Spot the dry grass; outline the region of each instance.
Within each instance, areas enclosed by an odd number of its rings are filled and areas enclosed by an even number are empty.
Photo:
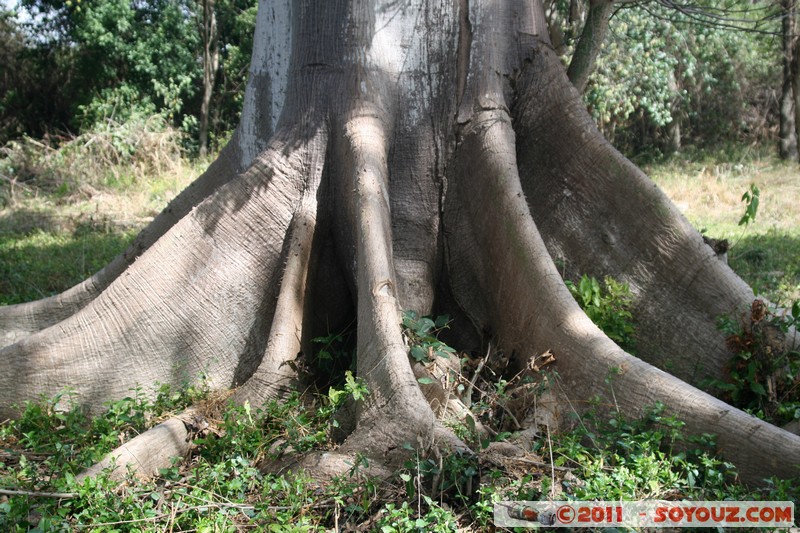
[[[123,123],[110,121],[76,137],[48,137],[40,141],[27,137],[12,141],[0,149],[0,172],[6,182],[50,191],[67,190],[87,185],[96,187],[114,181],[133,181],[144,176],[155,176],[172,172],[181,165],[181,134],[157,115],[144,119],[138,119]]]
[[[703,163],[680,161],[655,166],[645,169],[697,228],[712,237],[728,239],[732,246],[728,256],[731,267],[760,294],[780,305],[787,307],[800,298],[800,168],[797,164],[779,161],[772,156],[739,163]],[[760,188],[760,205],[755,222],[745,229],[737,224],[746,210],[741,197],[753,183]]]
[[[156,116],[122,124],[110,122],[94,130],[72,138],[36,140],[27,137],[11,142],[0,150],[0,231],[26,232],[36,227],[56,231],[72,231],[76,224],[104,222],[125,229],[143,226],[198,175],[199,169],[183,159],[180,134]]]
[[[749,232],[762,233],[768,230],[793,232],[800,231],[800,168],[795,164],[766,159],[751,162],[734,164],[708,164],[680,161],[645,169],[698,229],[705,229],[715,237],[736,238],[743,230],[737,225],[745,209],[742,196],[752,183],[761,189],[761,200],[756,224],[749,228]]]

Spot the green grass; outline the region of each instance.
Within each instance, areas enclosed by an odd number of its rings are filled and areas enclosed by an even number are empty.
[[[112,230],[87,225],[73,232],[36,230],[24,234],[0,232],[0,304],[13,304],[34,300],[56,294],[80,282],[104,266],[127,247],[136,235],[134,230]]]
[[[504,500],[601,499],[798,500],[799,484],[774,480],[762,489],[750,490],[735,482],[735,468],[712,454],[713,435],[688,440],[682,436],[683,422],[665,414],[663,406],[654,406],[643,419],[631,421],[612,415],[602,416],[592,411],[582,417],[576,431],[536,440],[531,455],[545,466],[502,467],[465,454],[421,455],[407,444],[412,459],[390,479],[381,482],[366,477],[367,458],[356,458],[348,472],[324,484],[301,472],[275,472],[267,466],[287,463],[281,455],[297,442],[306,451],[325,451],[333,446],[330,437],[337,407],[329,400],[337,394],[318,396],[312,404],[295,394],[282,403],[270,402],[255,410],[248,405],[233,407],[199,389],[176,390],[161,385],[153,398],[138,387],[128,397],[109,404],[107,413],[90,420],[75,406],[69,408],[68,395],[24,404],[19,419],[0,424],[0,488],[67,495],[59,498],[17,495],[0,502],[0,529],[13,532],[94,530],[113,531],[327,531],[336,526],[381,532],[486,531],[492,524],[493,502]],[[195,446],[186,461],[162,470],[159,476],[146,481],[131,479],[122,484],[109,481],[106,474],[78,482],[75,476],[118,444],[190,404],[197,406],[212,426],[195,437]],[[549,456],[555,457],[554,470],[547,466]]]
[[[81,151],[81,142],[70,142],[58,149],[28,140],[0,148],[0,172],[15,179],[0,181],[0,305],[36,300],[63,291],[88,277],[104,266],[127,247],[138,232],[202,171],[205,162],[191,162],[177,158],[178,147],[172,145],[152,150],[146,149],[119,163],[117,157],[98,158],[96,153]],[[159,132],[142,131],[141,135],[153,134],[156,141],[162,138]],[[69,162],[68,169],[61,162],[67,154]]]
[[[800,300],[800,229],[793,231],[772,230],[747,232],[728,253],[730,267],[751,285],[756,293],[765,295],[773,302],[784,307],[791,307],[792,302]]]

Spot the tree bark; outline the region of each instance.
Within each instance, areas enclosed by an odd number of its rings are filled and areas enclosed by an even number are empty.
[[[796,119],[795,96],[794,90],[795,84],[794,78],[795,64],[795,57],[794,59],[796,35],[795,31],[796,5],[795,0],[781,0],[782,24],[783,75],[780,105],[779,154],[782,159],[791,160],[797,160],[799,155],[798,150],[798,136]]]
[[[205,157],[208,149],[209,119],[211,99],[213,94],[216,77],[219,66],[219,59],[218,36],[215,7],[215,0],[201,0],[202,15],[201,24],[201,35],[203,47],[203,94],[200,113],[199,138],[199,153],[201,157]]]
[[[452,311],[460,338],[490,343],[509,356],[514,373],[548,350],[554,354],[564,393],[575,406],[599,396],[614,400],[623,414],[634,416],[659,401],[684,418],[691,433],[716,432],[722,451],[748,480],[798,474],[790,465],[800,464],[800,438],[733,408],[694,387],[708,377],[725,379],[729,353],[714,321],[723,314],[747,320],[753,293],[713,252],[658,188],[602,138],[552,49],[541,3],[524,0],[455,2],[340,0],[322,2],[281,0],[260,6],[244,114],[236,134],[207,175],[139,237],[139,245],[91,282],[47,302],[4,308],[0,315],[9,344],[0,351],[0,416],[14,416],[12,405],[71,386],[90,412],[138,385],[202,380],[219,388],[236,388],[235,400],[255,403],[285,395],[303,381],[298,358],[313,351],[311,340],[357,319],[357,372],[371,390],[352,431],[336,453],[315,456],[300,463],[330,473],[347,463],[342,458],[365,452],[378,464],[398,464],[405,442],[420,448],[465,448],[442,423],[443,409],[428,404],[411,365],[400,324],[403,309],[425,314]],[[568,292],[555,261],[568,276],[612,276],[631,285],[634,296],[639,357],[625,353],[589,321]]]
[[[585,24],[568,69],[568,76],[579,93],[583,93],[593,70],[606,36],[610,17],[612,12],[613,0],[590,0],[588,13]]]

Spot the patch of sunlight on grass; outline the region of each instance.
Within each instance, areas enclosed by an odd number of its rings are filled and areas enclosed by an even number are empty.
[[[36,230],[27,234],[0,233],[0,304],[11,304],[34,300],[55,294],[80,282],[104,266],[127,247],[135,236],[136,230],[105,231],[101,228],[90,228],[73,232]]]
[[[670,162],[650,165],[645,170],[683,212],[686,217],[696,228],[710,237],[728,239],[732,246],[728,254],[729,264],[756,292],[784,306],[800,298],[800,189],[800,170],[795,163],[781,161],[773,157],[764,158],[736,163],[718,162],[705,158],[698,162],[674,159]],[[759,210],[755,222],[745,229],[737,225],[746,208],[741,197],[753,182],[761,189]]]

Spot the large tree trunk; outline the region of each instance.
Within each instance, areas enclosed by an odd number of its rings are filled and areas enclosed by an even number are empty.
[[[0,327],[8,344],[0,353],[6,371],[0,374],[0,416],[13,415],[12,404],[72,386],[87,409],[94,410],[138,384],[175,383],[202,377],[219,388],[237,387],[236,400],[255,402],[284,395],[300,382],[293,359],[313,349],[309,341],[357,318],[357,371],[372,391],[340,453],[316,458],[315,467],[336,469],[340,457],[362,451],[391,463],[407,441],[424,446],[464,446],[442,424],[424,397],[411,366],[400,325],[402,309],[425,314],[453,309],[464,338],[483,338],[510,355],[512,366],[523,367],[536,355],[550,349],[572,406],[611,392],[605,378],[613,371],[616,405],[630,417],[661,401],[686,420],[690,432],[716,432],[721,449],[747,479],[795,475],[800,458],[800,439],[733,408],[693,387],[706,377],[723,378],[729,354],[714,321],[723,314],[747,319],[754,293],[719,259],[656,186],[601,137],[550,45],[540,3],[526,0],[456,2],[339,0],[320,2],[284,0],[261,5],[243,121],[225,152],[204,177],[162,214],[125,255],[90,281],[52,300],[0,309]],[[639,358],[625,353],[589,321],[564,286],[556,261],[571,274],[610,275],[631,285],[635,296]]]

